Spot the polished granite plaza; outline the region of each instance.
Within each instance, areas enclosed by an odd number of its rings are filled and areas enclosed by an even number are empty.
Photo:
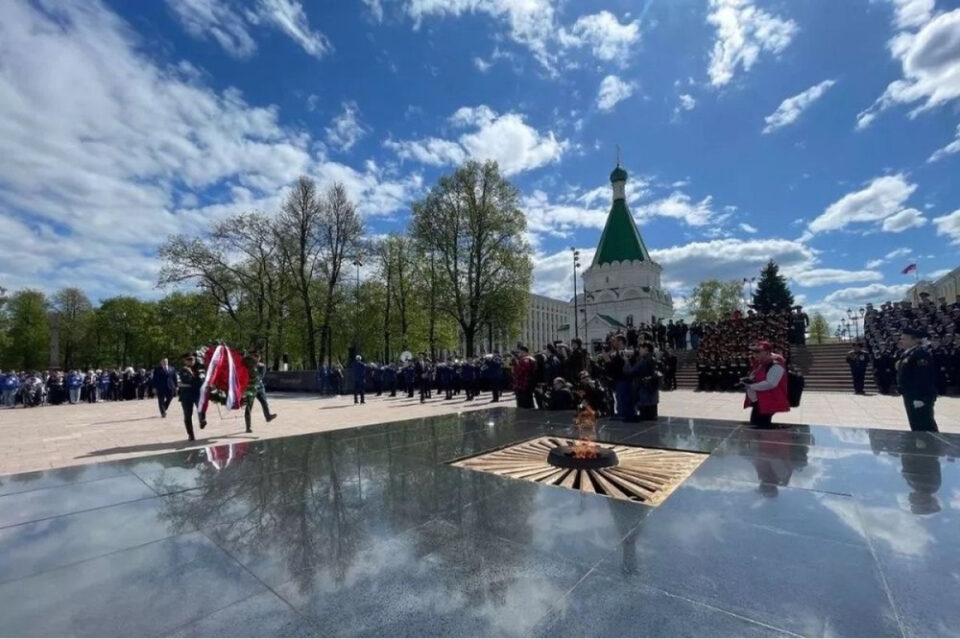
[[[498,409],[201,449],[94,465],[0,477],[0,635],[51,636],[807,636],[960,636],[960,469],[960,435],[807,426],[762,432],[720,420],[663,418],[655,424],[600,423],[598,437],[601,441],[711,453],[704,463],[658,508],[450,466],[449,461],[542,435],[573,436],[570,415]]]

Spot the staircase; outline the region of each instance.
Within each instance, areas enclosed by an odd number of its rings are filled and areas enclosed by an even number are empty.
[[[852,378],[845,358],[851,348],[850,344],[823,344],[823,345],[792,346],[791,364],[805,375],[805,390],[853,393]],[[697,388],[696,351],[685,351],[678,353],[678,365],[677,382],[679,388]],[[877,393],[871,364],[867,369],[865,387],[866,393]]]

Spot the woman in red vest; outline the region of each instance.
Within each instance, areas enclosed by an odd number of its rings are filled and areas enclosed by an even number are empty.
[[[745,408],[751,407],[750,424],[760,428],[770,428],[772,418],[775,413],[789,411],[788,382],[785,359],[779,354],[773,352],[772,346],[769,342],[761,340],[750,350],[753,356],[753,367],[749,378],[743,379],[746,389]]]

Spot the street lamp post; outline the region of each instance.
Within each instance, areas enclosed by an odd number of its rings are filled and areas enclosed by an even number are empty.
[[[362,260],[362,256],[357,256],[352,263],[356,268],[355,304],[354,340],[354,350],[357,351],[359,346],[359,329],[360,307],[360,297],[359,293],[360,287],[360,267],[363,265]]]
[[[859,323],[865,315],[865,308],[860,308],[855,311],[849,307],[846,312],[847,314],[847,318],[853,323],[855,330],[856,338],[859,342],[860,337],[859,332]]]
[[[579,322],[578,313],[577,290],[577,271],[580,265],[579,258],[579,252],[575,247],[570,247],[573,254],[573,279],[574,301],[574,326],[575,338],[579,338]]]

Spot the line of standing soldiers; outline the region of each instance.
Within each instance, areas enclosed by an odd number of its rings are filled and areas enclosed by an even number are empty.
[[[475,400],[481,392],[491,392],[491,402],[499,402],[501,393],[507,381],[506,374],[502,361],[498,355],[488,355],[482,358],[433,362],[422,352],[418,358],[412,358],[400,366],[370,364],[363,362],[361,356],[357,356],[351,367],[351,372],[355,404],[365,403],[366,392],[373,392],[378,396],[385,394],[396,398],[398,390],[412,399],[418,392],[421,403],[432,398],[434,390],[448,401],[464,393],[467,401]]]

